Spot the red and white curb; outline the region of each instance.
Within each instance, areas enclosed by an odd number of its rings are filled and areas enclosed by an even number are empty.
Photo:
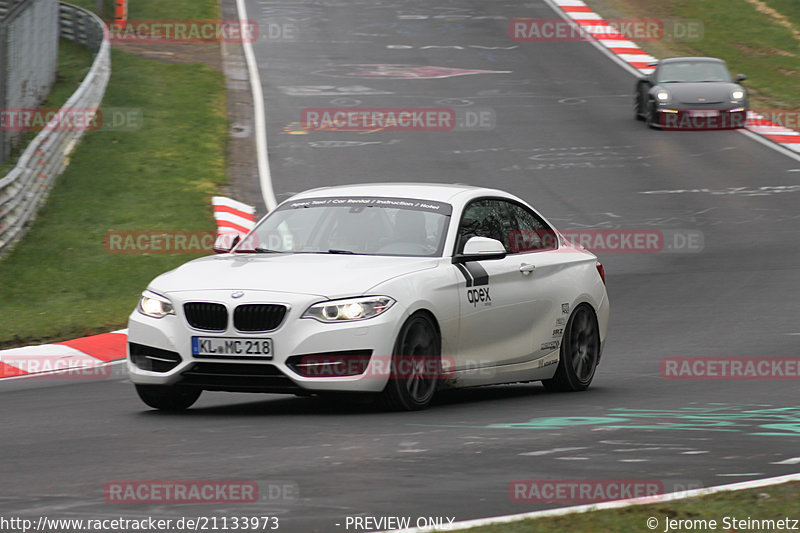
[[[786,475],[731,484],[691,490],[646,497],[619,500],[554,509],[456,522],[430,527],[409,528],[395,531],[392,533],[432,533],[436,531],[450,531],[461,530],[484,526],[509,523],[529,519],[542,518],[622,508],[641,505],[657,504],[723,492],[735,491],[758,488],[796,481],[800,481],[800,474]]]
[[[0,379],[40,376],[73,377],[103,376],[110,374],[110,364],[126,358],[127,330],[123,329],[114,332],[86,337],[62,342],[0,350]],[[212,203],[219,234],[242,235],[250,231],[255,225],[255,207],[224,197],[212,197]]]
[[[563,11],[569,19],[580,25],[581,29],[593,37],[610,51],[615,54],[627,64],[645,74],[651,73],[654,69],[647,64],[658,60],[644,51],[595,12],[581,0],[553,0],[555,5]]]
[[[780,145],[796,153],[800,153],[800,132],[784,127],[770,120],[755,112],[749,111],[746,129]]]
[[[212,198],[214,214],[218,227],[218,233],[223,233],[230,232],[243,234],[248,232],[255,226],[255,208],[251,206],[227,197],[216,196]]]
[[[581,0],[550,0],[554,6],[558,7],[566,18],[576,23],[597,42],[626,65],[642,74],[649,74],[655,69],[647,65],[657,60],[617,30]],[[745,129],[755,134],[795,153],[800,153],[800,132],[784,127],[770,120],[755,112],[750,111]]]
[[[110,373],[110,364],[126,358],[127,330],[120,330],[114,332],[90,336],[63,342],[0,350],[0,379],[51,375],[55,374],[70,377],[81,375],[92,375],[100,377]]]

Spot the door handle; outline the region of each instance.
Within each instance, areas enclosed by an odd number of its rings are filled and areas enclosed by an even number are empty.
[[[522,263],[519,268],[519,271],[525,275],[529,275],[531,273],[536,269],[535,265],[531,264]]]

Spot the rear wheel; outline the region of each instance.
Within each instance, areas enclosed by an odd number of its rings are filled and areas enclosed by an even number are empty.
[[[588,389],[594,376],[600,353],[600,340],[596,317],[590,306],[583,304],[576,307],[565,328],[561,347],[559,363],[554,378],[542,381],[548,391],[582,391]]]
[[[137,393],[144,403],[153,408],[166,411],[181,411],[187,409],[197,401],[202,391],[201,389],[177,386],[161,385],[142,385],[135,385]]]
[[[428,407],[434,396],[441,373],[441,341],[439,333],[432,319],[426,313],[416,313],[410,317],[402,327],[395,344],[389,380],[382,394],[382,400],[387,407],[394,410],[420,410]]]

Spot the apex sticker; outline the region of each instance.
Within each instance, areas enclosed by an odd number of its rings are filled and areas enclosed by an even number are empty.
[[[491,299],[488,287],[486,288],[474,289],[467,289],[467,299],[475,308],[480,303],[486,306],[491,305]]]
[[[455,265],[465,278],[467,291],[466,293],[467,301],[474,307],[478,307],[479,304],[485,306],[490,306],[492,301],[489,289],[489,276],[485,269],[478,263],[473,262]]]

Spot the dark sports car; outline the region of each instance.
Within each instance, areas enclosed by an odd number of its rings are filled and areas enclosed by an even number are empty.
[[[724,61],[715,58],[701,57],[681,57],[662,60],[654,64],[655,70],[637,81],[634,98],[635,114],[637,119],[646,121],[650,127],[666,129],[726,129],[741,128],[746,125],[748,102],[746,90],[738,83],[747,78],[740,73],[734,81]]]

